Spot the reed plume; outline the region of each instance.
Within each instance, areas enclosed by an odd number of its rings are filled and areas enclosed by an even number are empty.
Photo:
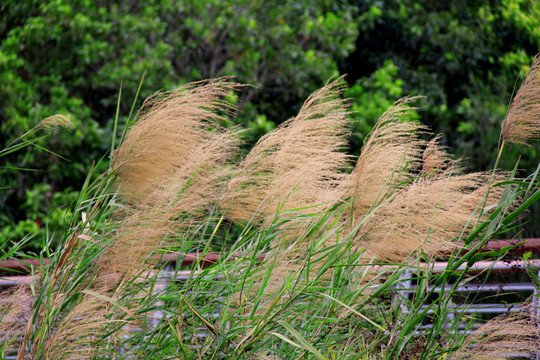
[[[35,126],[33,130],[36,129],[43,129],[47,131],[53,131],[56,126],[65,127],[63,128],[72,129],[74,126],[73,121],[64,115],[58,114],[46,118],[42,120]]]
[[[466,359],[482,360],[501,359],[529,358],[531,356],[540,354],[540,320],[538,310],[534,305],[529,304],[513,311],[499,316],[489,321],[469,336],[461,347],[451,358],[455,360]]]
[[[119,271],[125,273],[135,264],[140,264],[141,260],[160,244],[168,235],[204,218],[217,201],[220,190],[226,178],[226,164],[236,152],[238,143],[237,130],[223,128],[219,123],[234,109],[231,104],[222,99],[240,85],[230,82],[226,78],[188,84],[176,91],[156,94],[145,102],[137,121],[129,131],[124,141],[113,157],[114,170],[120,180],[120,194],[131,210],[123,214],[124,219],[116,233],[113,246],[107,250],[105,272]]]
[[[425,146],[425,142],[419,138],[420,134],[428,129],[417,122],[404,120],[414,109],[408,105],[417,98],[403,98],[391,106],[379,119],[361,150],[361,154],[352,173],[352,194],[354,205],[354,214],[357,219],[366,215],[370,208],[392,193],[400,184],[412,179],[422,166],[422,151]]]
[[[404,98],[396,103],[380,117],[363,149],[353,172],[353,183],[352,192],[355,223],[361,224],[359,233],[355,241],[357,247],[368,250],[367,254],[390,261],[402,261],[417,249],[430,254],[435,254],[452,250],[456,245],[456,240],[462,232],[467,233],[465,226],[471,219],[471,215],[488,193],[489,186],[492,180],[498,181],[502,179],[502,175],[493,174],[493,179],[486,173],[475,173],[459,175],[462,171],[457,160],[452,159],[440,142],[440,135],[429,141],[422,139],[421,135],[429,135],[428,128],[406,118],[413,109],[409,105],[411,98]],[[497,202],[503,192],[499,187],[490,190],[487,200],[489,206]]]
[[[135,124],[129,131],[123,143],[113,156],[113,166],[121,181],[120,189],[122,197],[132,204],[150,204],[167,199],[171,205],[175,204],[179,211],[193,210],[213,204],[217,198],[217,190],[222,183],[223,168],[226,162],[235,151],[236,142],[233,130],[223,128],[219,123],[233,110],[233,105],[222,99],[240,85],[229,82],[227,78],[192,83],[172,92],[159,93],[146,100]],[[177,202],[180,195],[184,198],[181,203]]]
[[[22,135],[19,139],[23,138],[33,132],[39,129],[43,130],[47,133],[51,133],[58,127],[63,127],[69,130],[73,129],[74,125],[73,121],[69,117],[59,114],[57,114],[46,118],[42,120],[35,126],[31,129]]]
[[[472,173],[471,174],[433,178],[419,178],[384,203],[370,215],[366,222],[361,226],[361,235],[358,240],[359,246],[367,248],[369,254],[373,255],[380,259],[392,261],[402,261],[417,249],[429,254],[434,255],[449,252],[457,246],[457,241],[463,231],[464,235],[472,230],[472,224],[466,229],[466,225],[471,221],[473,212],[482,202],[489,188],[491,173]],[[487,202],[488,206],[497,203],[502,193],[502,187],[497,187],[490,190]],[[502,180],[500,175],[496,180]]]
[[[18,344],[18,334],[21,334],[24,330],[27,320],[31,313],[33,300],[31,291],[29,286],[25,285],[17,285],[10,289],[0,291],[0,333],[6,342],[11,341],[11,347],[15,348]]]
[[[282,211],[301,208],[303,213],[312,213],[325,210],[342,197],[350,179],[344,171],[348,168],[348,156],[343,150],[347,145],[346,136],[349,132],[348,109],[347,101],[338,98],[344,87],[343,78],[329,82],[322,88],[314,92],[306,101],[297,116],[285,122],[274,131],[261,138],[235,172],[222,199],[222,204],[228,217],[235,220],[247,221],[255,214],[259,221],[272,221],[282,204]]]
[[[124,274],[137,274],[141,269],[151,265],[146,263],[147,257],[156,250],[165,246],[168,235],[172,235],[175,230],[180,230],[180,224],[174,220],[176,213],[172,207],[165,207],[160,204],[156,206],[137,210],[131,214],[126,214],[119,227],[114,234],[111,244],[104,252],[104,256],[100,265],[100,274],[111,274],[115,273]]]
[[[108,348],[104,346],[95,346],[98,339],[105,336],[107,327],[116,320],[111,320],[112,311],[109,303],[97,296],[88,294],[84,294],[80,302],[54,325],[55,332],[50,335],[44,354],[46,358],[55,359],[84,359],[106,354]]]
[[[453,159],[451,157],[446,150],[447,149],[440,144],[441,135],[438,135],[430,140],[427,144],[422,157],[422,165],[420,175],[430,177],[436,177],[447,176],[452,174],[461,173],[463,170],[459,164],[459,160]]]
[[[527,144],[528,141],[537,138],[540,134],[540,54],[534,58],[529,74],[522,84],[515,97],[509,109],[505,120],[503,123],[502,136],[502,140],[520,144]]]

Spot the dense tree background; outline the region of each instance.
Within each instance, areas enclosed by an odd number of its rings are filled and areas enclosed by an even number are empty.
[[[54,151],[59,157],[34,146],[2,158],[0,173],[0,244],[15,241],[31,231],[49,231],[61,237],[70,213],[70,207],[94,160],[101,158],[110,146],[119,90],[122,82],[121,122],[129,112],[141,78],[146,69],[140,101],[157,90],[174,88],[191,81],[232,74],[240,82],[255,85],[244,90],[237,99],[239,110],[232,121],[246,128],[246,148],[263,134],[295,114],[310,92],[322,86],[329,77],[345,74],[351,86],[346,95],[352,98],[355,122],[350,152],[357,155],[363,140],[378,117],[393,101],[405,95],[425,95],[418,117],[438,132],[444,132],[444,143],[473,170],[486,170],[493,166],[501,123],[513,90],[518,87],[535,54],[540,51],[540,3],[534,0],[464,1],[447,2],[403,0],[368,1],[290,0],[281,2],[232,0],[183,1],[161,0],[138,1],[8,0],[0,3],[0,150],[46,117],[58,113],[69,115],[77,125],[72,132],[62,130],[38,144]],[[523,174],[532,173],[538,162],[538,147],[512,146],[506,153],[501,166],[510,170],[520,154]],[[540,236],[540,227],[528,226],[520,237]]]

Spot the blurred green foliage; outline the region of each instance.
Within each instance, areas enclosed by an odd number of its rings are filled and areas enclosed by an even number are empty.
[[[119,90],[122,83],[121,121],[127,116],[143,73],[145,77],[140,100],[161,89],[170,89],[192,81],[226,75],[235,76],[238,82],[252,84],[241,92],[232,122],[252,130],[245,133],[246,149],[261,136],[296,113],[310,92],[322,86],[328,78],[347,72],[351,87],[345,95],[352,98],[355,122],[350,151],[357,154],[364,138],[377,118],[394,100],[409,94],[426,96],[420,115],[422,121],[447,135],[444,140],[457,155],[466,157],[471,170],[488,169],[493,165],[500,126],[519,73],[524,73],[540,46],[540,4],[534,0],[466,1],[444,2],[405,0],[366,1],[286,0],[282,2],[229,0],[151,0],[145,1],[5,0],[0,5],[0,92],[1,148],[34,126],[43,118],[58,113],[68,115],[77,125],[72,132],[61,130],[38,144],[64,157],[58,157],[37,147],[30,147],[2,158],[0,170],[0,244],[18,240],[24,233],[37,230],[61,236],[73,201],[93,161],[102,157],[109,150]],[[529,171],[536,165],[538,147],[522,149],[515,146],[507,153],[502,167],[513,166],[518,153],[524,155],[520,166]],[[39,250],[41,244],[34,242],[33,249]]]
[[[533,58],[540,50],[540,2],[532,0],[464,1],[441,2],[422,0],[384,0],[375,2],[361,1],[352,2],[358,7],[357,17],[365,20],[359,24],[359,35],[356,41],[356,49],[341,66],[341,70],[350,74],[349,82],[368,77],[386,67],[389,60],[399,69],[397,73],[404,94],[423,95],[426,99],[421,109],[421,119],[435,131],[446,134],[444,140],[452,152],[467,159],[466,162],[472,170],[486,170],[492,168],[496,157],[500,127],[513,91],[517,89]],[[535,168],[538,160],[538,148],[515,147],[503,154],[502,167],[507,169],[512,167],[519,155],[524,155],[520,166],[527,169]],[[385,93],[394,99],[402,94],[392,94],[387,89]]]

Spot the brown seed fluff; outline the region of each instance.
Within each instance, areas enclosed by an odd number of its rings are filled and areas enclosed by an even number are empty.
[[[537,138],[540,134],[540,54],[535,57],[531,67],[530,72],[518,91],[510,107],[506,118],[503,123],[502,138],[503,140],[520,144],[527,144],[528,141]]]
[[[314,92],[306,101],[297,116],[285,122],[274,131],[261,138],[237,169],[222,199],[222,203],[228,217],[235,220],[247,221],[254,215],[260,221],[271,221],[279,210],[284,211],[298,208],[301,213],[312,213],[325,210],[342,197],[348,184],[349,178],[345,171],[349,166],[348,162],[349,158],[342,150],[346,147],[349,122],[347,118],[348,108],[346,101],[338,97],[344,87],[343,78],[329,82],[322,88]]]

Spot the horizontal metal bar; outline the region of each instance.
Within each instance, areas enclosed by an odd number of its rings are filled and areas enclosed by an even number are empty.
[[[438,292],[445,291],[449,291],[453,289],[453,293],[480,292],[486,292],[515,291],[535,291],[535,286],[531,283],[509,283],[505,284],[470,284],[462,286],[459,286],[454,289],[452,285],[447,285],[443,288],[444,287],[436,287],[428,286],[427,289],[429,291]],[[416,288],[413,287],[409,288],[405,288],[395,289],[397,293],[409,294],[413,294],[416,292]]]
[[[526,261],[521,260],[507,261],[480,261],[475,263],[469,267],[465,264],[462,265],[453,271],[468,271],[489,270],[497,272],[514,272],[521,271],[533,267],[540,267],[540,259],[534,259]],[[448,262],[437,262],[430,264],[422,263],[417,266],[411,268],[411,270],[418,270],[422,271],[428,268],[437,271],[445,271],[448,267]]]
[[[520,311],[521,303],[517,303],[510,306],[497,306],[497,304],[473,304],[469,306],[457,305],[453,306],[449,305],[445,307],[453,312],[473,314],[501,314],[509,312],[515,312]],[[436,310],[432,309],[427,311],[428,314],[436,313]],[[409,314],[410,310],[404,309],[402,311],[403,314]],[[419,308],[421,309],[425,309],[429,307],[429,305],[424,305]]]
[[[231,255],[225,259],[223,254],[217,253],[208,253],[204,254],[198,253],[187,253],[183,254],[179,253],[156,255],[151,257],[152,261],[164,264],[176,264],[183,267],[197,264],[203,267],[208,267],[220,261],[235,261],[242,257],[252,257],[252,255],[238,252]],[[0,273],[19,272],[26,273],[33,267],[37,267],[41,266],[41,259],[13,259],[9,260],[0,261]],[[256,260],[264,260],[267,254],[260,254],[256,256]],[[43,265],[47,265],[50,263],[50,259],[45,258],[43,261]]]

